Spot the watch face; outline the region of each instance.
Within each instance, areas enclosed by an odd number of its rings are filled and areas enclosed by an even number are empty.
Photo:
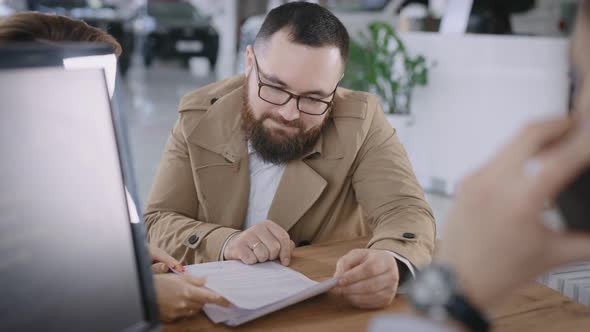
[[[430,311],[434,307],[444,308],[449,302],[452,295],[455,290],[453,283],[445,271],[441,269],[432,267],[424,270],[417,276],[411,287],[409,294],[411,300],[417,308],[423,311]]]
[[[451,317],[457,321],[461,322],[468,330],[479,331],[487,331],[489,328],[489,324],[486,318],[463,297],[460,286],[456,281],[455,277],[451,270],[442,265],[433,265],[421,271],[416,277],[409,288],[408,296],[411,302],[418,311],[426,315],[431,319],[438,321],[443,321]]]

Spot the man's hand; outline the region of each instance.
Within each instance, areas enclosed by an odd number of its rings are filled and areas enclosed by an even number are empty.
[[[229,260],[240,260],[246,264],[254,264],[260,262],[271,261],[280,258],[281,263],[286,266],[290,264],[291,255],[294,248],[294,244],[285,230],[274,222],[269,220],[265,220],[240,233],[229,240],[224,251],[224,259]]]
[[[338,278],[338,284],[333,290],[334,293],[342,295],[352,304],[357,307],[365,309],[381,308],[390,304],[393,300],[397,291],[399,279],[399,273],[396,260],[392,255],[382,250],[368,249],[354,249],[338,260],[334,277]]]

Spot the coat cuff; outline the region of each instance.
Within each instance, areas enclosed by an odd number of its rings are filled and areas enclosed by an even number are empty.
[[[419,269],[430,264],[432,259],[432,253],[431,246],[424,242],[416,239],[407,239],[399,237],[387,237],[369,241],[367,248],[376,249],[388,250],[397,254],[403,257],[412,264],[415,268]]]
[[[197,251],[197,257],[201,255],[201,261],[195,262],[196,263],[208,262],[213,261],[218,261],[224,244],[229,237],[235,233],[239,232],[239,230],[234,229],[226,227],[219,227],[210,231],[200,242],[196,247]]]
[[[411,262],[404,257],[394,252],[388,250],[384,250],[387,252],[393,256],[394,256],[397,261],[403,264],[406,266],[412,277],[415,278],[415,271],[416,269]],[[406,281],[404,280],[400,280],[400,282]]]
[[[398,294],[407,294],[407,289],[408,281],[414,279],[416,275],[417,270],[415,266],[408,260],[404,257],[394,252],[387,250],[383,250],[390,254],[395,258],[398,265],[399,275]]]
[[[240,231],[232,233],[228,238],[227,236],[227,238],[224,242],[221,250],[220,253],[218,260],[220,261],[224,261],[224,252],[229,241],[238,234],[240,233]]]

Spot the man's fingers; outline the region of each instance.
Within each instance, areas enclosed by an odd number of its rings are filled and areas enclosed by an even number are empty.
[[[251,248],[255,243],[260,242],[255,236],[247,239],[238,239],[239,243],[236,243],[235,247],[232,248],[232,252],[230,256],[235,257],[244,263],[249,265],[257,263],[258,259]]]
[[[256,257],[258,262],[265,262],[269,260],[270,258],[270,254],[268,249],[264,243],[263,242],[259,242],[253,246],[253,250],[252,251]]]
[[[257,230],[257,235],[262,242],[263,245],[265,246],[268,253],[268,256],[266,260],[273,260],[278,259],[281,248],[281,244],[279,241],[268,228],[262,227]],[[261,246],[260,244],[257,246]]]
[[[240,248],[240,252],[238,255],[239,259],[244,263],[249,265],[256,264],[258,261],[257,257],[249,248],[245,247],[244,248]]]
[[[353,250],[338,260],[334,277],[340,277],[343,273],[360,264],[365,260],[369,252],[362,250]]]
[[[235,254],[233,253],[229,256],[235,257],[244,263],[250,265],[257,263],[259,260],[253,249],[254,247],[263,246],[262,241],[258,238],[256,234],[252,233],[248,233],[249,230],[242,233],[242,238],[236,239],[238,241],[232,249],[235,250]],[[258,253],[261,254],[261,252]]]
[[[294,246],[294,244],[291,240],[288,233],[284,229],[278,225],[274,223],[269,223],[268,226],[269,231],[271,232],[278,241],[280,246],[279,258],[280,258],[282,264],[286,266],[290,264],[291,257]]]
[[[336,286],[332,288],[327,292],[334,295],[342,295],[342,287]]]
[[[386,272],[374,277],[367,279],[362,280],[358,282],[341,287],[340,293],[345,295],[366,294],[370,294],[379,292],[385,289],[396,289],[397,287],[398,280],[392,273]]]
[[[268,260],[270,254],[262,239],[261,239],[258,234],[260,232],[254,233],[252,229],[247,231],[251,232],[245,242],[247,244],[239,249],[244,250],[243,257],[247,258],[250,261],[252,261],[252,256],[254,256],[254,262],[246,264],[254,264],[258,262],[264,262]],[[252,252],[252,255],[248,254]],[[242,262],[246,263],[245,261]]]
[[[338,284],[340,286],[346,286],[367,279],[372,278],[376,276],[390,271],[392,267],[382,260],[367,260],[360,264],[345,272],[340,276]],[[390,258],[394,259],[393,257]]]

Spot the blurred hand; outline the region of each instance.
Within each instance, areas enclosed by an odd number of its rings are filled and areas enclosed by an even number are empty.
[[[170,322],[181,318],[185,318],[194,316],[200,311],[204,304],[210,303],[225,306],[230,305],[224,298],[209,290],[203,287],[205,283],[205,279],[193,277],[187,275],[165,274],[158,274],[154,276],[154,280],[159,307],[160,319],[165,322]]]
[[[260,262],[271,261],[280,258],[281,263],[286,266],[290,264],[291,254],[295,246],[288,234],[284,229],[272,221],[265,220],[240,233],[229,240],[224,251],[224,259],[229,260],[240,260],[246,264],[254,264]]]
[[[576,261],[590,259],[590,234],[551,231],[542,222],[542,213],[547,203],[553,202],[558,194],[578,175],[590,166],[590,122],[587,116],[584,122],[564,117],[536,123],[526,128],[487,165],[466,179],[459,188],[455,204],[450,213],[437,260],[454,268],[473,301],[484,309],[523,282],[560,265]]]
[[[360,308],[367,309],[380,308],[391,304],[396,294],[399,281],[399,273],[396,259],[390,254],[383,250],[367,249],[354,249],[338,260],[334,277],[338,278],[338,284],[331,292],[344,296],[352,305]]]
[[[184,272],[184,266],[178,261],[161,249],[149,243],[149,251],[152,261],[152,269],[153,273],[164,273],[168,272],[170,268],[180,272]]]

